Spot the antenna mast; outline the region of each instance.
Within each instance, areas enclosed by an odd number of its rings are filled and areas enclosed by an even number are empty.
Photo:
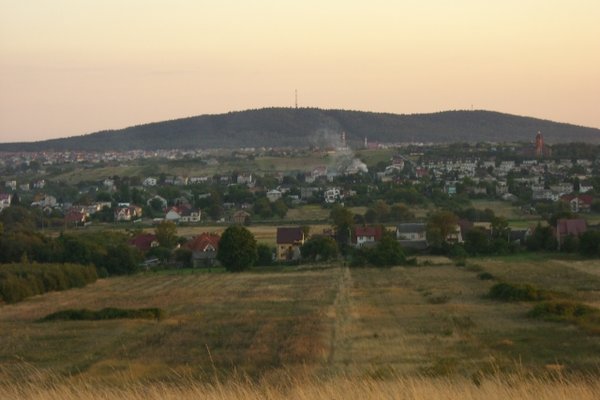
[[[296,88],[295,91],[295,108],[298,109],[298,92]]]

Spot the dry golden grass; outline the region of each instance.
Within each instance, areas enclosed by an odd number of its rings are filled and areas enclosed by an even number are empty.
[[[581,381],[579,377],[600,375],[599,340],[572,326],[526,318],[530,304],[494,302],[483,297],[494,282],[478,280],[476,272],[440,261],[436,265],[385,269],[349,269],[336,265],[233,274],[199,272],[149,273],[135,276],[104,279],[88,287],[33,297],[21,303],[0,308],[0,398],[191,398],[374,398],[584,398],[598,388],[595,381]],[[522,262],[517,265],[490,260],[481,264],[496,276],[507,276],[520,283],[545,272],[539,286],[557,284],[574,296],[595,296],[589,274],[558,262]],[[161,307],[168,315],[163,321],[124,320],[35,323],[38,318],[65,308],[99,309],[107,306],[124,308]],[[570,377],[562,380],[541,380],[550,377]],[[589,290],[579,293],[583,282]],[[516,382],[506,383],[515,376]]]
[[[6,399],[57,400],[115,399],[140,400],[148,400],[223,399],[276,400],[281,399],[298,400],[333,399],[360,400],[383,399],[416,400],[426,399],[455,400],[500,400],[511,399],[534,400],[595,400],[600,390],[600,381],[591,379],[537,379],[507,376],[509,377],[484,379],[476,383],[467,379],[429,378],[396,378],[383,381],[366,378],[356,379],[345,377],[338,377],[328,380],[313,380],[291,379],[283,384],[276,385],[236,381],[224,383],[206,384],[193,381],[184,381],[177,384],[155,384],[143,385],[133,382],[127,386],[118,387],[95,384],[67,384],[61,383],[41,386],[35,383],[27,383],[11,386],[0,386],[0,398]]]

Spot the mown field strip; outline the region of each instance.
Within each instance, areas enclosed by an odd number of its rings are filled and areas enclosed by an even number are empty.
[[[282,373],[302,371],[317,377],[329,377],[337,374],[387,379],[398,375],[477,376],[495,371],[526,371],[541,375],[552,371],[597,374],[599,370],[600,341],[575,326],[527,318],[531,303],[502,303],[485,297],[495,280],[479,280],[477,270],[452,265],[440,257],[434,265],[382,269],[315,266],[306,270],[258,271],[237,274],[198,272],[194,273],[160,272],[99,280],[88,287],[32,297],[22,303],[0,306],[0,378],[9,381],[25,378],[11,373],[24,365],[67,379],[100,379],[115,383],[129,381],[167,381],[183,376],[204,381],[244,376],[254,379],[276,380]],[[598,278],[589,272],[554,261],[522,261],[511,263],[495,260],[481,260],[481,267],[500,279],[521,282],[536,281],[542,288],[559,288],[575,298],[591,301],[597,298]],[[56,311],[73,308],[101,309],[105,307],[135,308],[158,307],[165,311],[166,317],[160,321],[138,320],[35,322],[39,318]]]

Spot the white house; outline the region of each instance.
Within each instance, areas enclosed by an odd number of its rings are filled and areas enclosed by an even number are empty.
[[[341,191],[337,188],[330,188],[326,190],[324,194],[326,204],[327,203],[335,203],[335,202],[340,200],[341,196]]]
[[[157,185],[157,178],[151,177],[146,177],[143,182],[143,186],[151,187]]]
[[[181,216],[180,222],[193,223],[195,223],[200,222],[201,218],[201,214],[200,210],[196,210],[188,209],[184,211],[182,211]]]
[[[268,191],[266,194],[266,196],[270,202],[274,202],[281,198],[282,196],[282,192],[276,189],[275,189]]]
[[[11,203],[12,198],[12,194],[0,193],[0,211],[1,211],[5,208],[9,207]]]
[[[178,222],[181,220],[182,216],[180,212],[176,207],[171,207],[173,208],[169,209],[165,216],[165,220],[168,221],[174,222]]]
[[[237,179],[236,180],[237,184],[242,185],[252,185],[254,182],[253,176],[251,173],[247,174],[243,173],[241,173],[237,175]]]

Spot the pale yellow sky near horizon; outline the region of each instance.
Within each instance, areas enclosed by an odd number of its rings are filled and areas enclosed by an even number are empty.
[[[25,141],[75,135],[186,116],[274,106],[293,106],[295,89],[299,90],[299,106],[402,113],[413,113],[475,108],[505,112],[600,128],[600,1],[517,0],[493,1],[469,0],[345,1],[225,0],[217,2],[184,0],[24,0],[18,1],[0,0],[0,142]]]

